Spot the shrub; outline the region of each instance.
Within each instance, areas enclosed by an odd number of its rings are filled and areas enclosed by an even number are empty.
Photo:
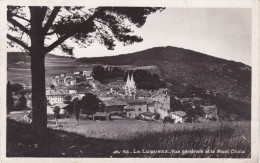
[[[60,111],[60,107],[56,106],[55,106],[53,110],[54,114],[55,121],[56,123],[56,127],[58,125],[57,121],[58,121]]]
[[[174,119],[170,118],[172,117],[167,116],[163,119],[163,123],[174,123]]]
[[[160,114],[158,113],[156,113],[154,118],[157,120],[161,119],[160,118]]]
[[[54,118],[57,119],[59,118],[60,108],[61,107],[55,106],[53,110],[54,114]]]

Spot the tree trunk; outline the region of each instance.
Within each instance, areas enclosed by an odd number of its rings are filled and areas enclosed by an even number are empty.
[[[45,57],[44,46],[44,39],[45,39],[43,31],[42,24],[45,15],[45,11],[44,8],[38,7],[30,7],[31,17],[31,36],[30,34],[31,42],[30,54],[31,58],[31,64],[32,86],[32,126],[34,134],[35,137],[38,142],[38,143],[42,143],[46,140],[47,120],[47,103],[45,89],[45,66],[44,61]]]
[[[47,127],[47,103],[45,89],[45,72],[44,59],[44,55],[42,54],[37,54],[37,52],[36,52],[32,54],[31,55],[31,64],[32,84],[32,115],[33,113],[32,120],[32,125],[34,133],[36,137],[40,142],[44,141]]]

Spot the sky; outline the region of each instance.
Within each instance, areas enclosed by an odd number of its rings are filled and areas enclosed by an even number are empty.
[[[142,28],[135,31],[135,34],[142,36],[144,40],[140,43],[136,43],[129,46],[124,46],[119,42],[113,51],[108,50],[97,42],[86,48],[75,48],[75,57],[86,57],[105,56],[123,54],[134,52],[158,46],[172,46],[179,47],[196,51],[221,58],[238,61],[251,66],[251,9],[235,9],[225,8],[227,9],[219,8],[211,8],[207,9],[203,8],[168,8],[160,13],[155,13],[149,16],[146,23]]]
[[[139,43],[134,43],[133,45],[123,46],[123,44],[118,42],[114,50],[107,50],[105,46],[99,44],[97,41],[87,48],[83,48],[73,43],[75,58],[86,57],[90,57],[109,56],[123,54],[140,51],[154,47],[163,46],[174,46],[192,50],[228,60],[232,60],[244,63],[251,66],[251,43],[252,31],[251,9],[241,8],[167,8],[161,12],[154,13],[148,16],[146,24],[141,29],[135,29],[134,34],[141,36],[143,38],[143,42]],[[52,53],[59,55],[63,54],[57,47]]]

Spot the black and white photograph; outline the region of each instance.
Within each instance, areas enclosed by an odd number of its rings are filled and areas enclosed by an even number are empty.
[[[259,80],[254,74],[259,74],[259,67],[254,68],[258,55],[253,55],[254,30],[253,7],[178,7],[163,5],[101,5],[95,6],[66,4],[54,5],[29,4],[23,5],[12,3],[5,6],[5,38],[1,40],[7,51],[0,53],[6,57],[4,69],[6,76],[1,78],[1,84],[5,89],[2,99],[5,106],[1,110],[1,118],[4,117],[5,125],[1,125],[1,132],[5,132],[2,156],[8,159],[23,158],[210,158],[227,158],[258,162],[255,154],[260,152],[253,149],[260,142],[251,138],[258,138],[259,123],[254,112],[258,110]]]

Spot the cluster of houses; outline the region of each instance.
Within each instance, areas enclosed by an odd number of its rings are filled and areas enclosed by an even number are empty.
[[[101,118],[108,120],[113,116],[119,116],[124,118],[133,119],[153,120],[158,119],[165,119],[165,117],[169,117],[174,120],[175,123],[184,123],[187,117],[187,113],[176,108],[171,108],[171,97],[168,91],[168,89],[164,88],[154,91],[141,90],[137,89],[133,76],[128,76],[126,82],[122,81],[114,81],[107,84],[103,84],[93,79],[91,75],[91,71],[83,71],[81,72],[74,72],[74,74],[62,74],[53,78],[52,84],[56,87],[46,87],[46,96],[48,103],[47,110],[48,114],[53,114],[53,109],[56,105],[60,107],[62,113],[67,104],[64,104],[64,98],[68,95],[70,95],[72,100],[76,98],[81,99],[85,96],[86,93],[94,93],[102,102],[102,107],[101,111],[97,112],[93,115],[93,119]],[[217,108],[215,105],[205,105],[207,106],[200,105],[206,115],[200,118],[202,122],[213,118],[218,119]],[[194,102],[201,100],[199,97],[185,98],[178,98],[175,96],[173,97],[183,103],[189,103],[192,107]],[[89,83],[83,87],[82,88],[81,83]],[[31,101],[27,100],[27,104],[31,106]],[[28,96],[27,99],[32,98]]]
[[[62,108],[68,106],[63,103],[64,97],[69,94],[72,98],[72,100],[76,98],[81,99],[85,94],[89,92],[95,94],[103,103],[101,111],[94,114],[93,119],[99,118],[108,120],[111,119],[111,116],[115,115],[130,119],[142,119],[146,120],[163,119],[166,117],[169,117],[174,120],[175,123],[182,123],[186,121],[187,116],[186,112],[182,111],[177,108],[171,108],[171,97],[166,88],[162,88],[158,90],[154,91],[141,90],[137,89],[133,76],[128,76],[126,82],[122,81],[114,81],[107,84],[103,84],[98,81],[93,79],[90,72],[84,76],[89,86],[82,89],[78,89],[75,84],[64,84],[64,87],[56,87],[55,89],[49,88],[46,89],[46,95],[50,108],[52,108],[57,105]],[[201,105],[205,113],[205,117],[200,117],[200,119],[209,119],[213,117],[217,119],[217,109],[215,105],[209,105],[205,106]],[[189,103],[192,107],[194,102],[201,100],[199,97],[185,98],[181,98],[173,97],[178,100],[182,103]],[[81,75],[85,74],[84,71],[75,75]],[[63,80],[67,77],[59,77]]]
[[[55,76],[52,81],[52,85],[57,86],[75,86],[85,84],[87,84],[84,82],[88,81],[92,81],[93,79],[93,77],[91,75],[92,71],[91,70],[87,70],[85,71],[79,71],[75,72],[72,74],[68,74],[66,73]]]

